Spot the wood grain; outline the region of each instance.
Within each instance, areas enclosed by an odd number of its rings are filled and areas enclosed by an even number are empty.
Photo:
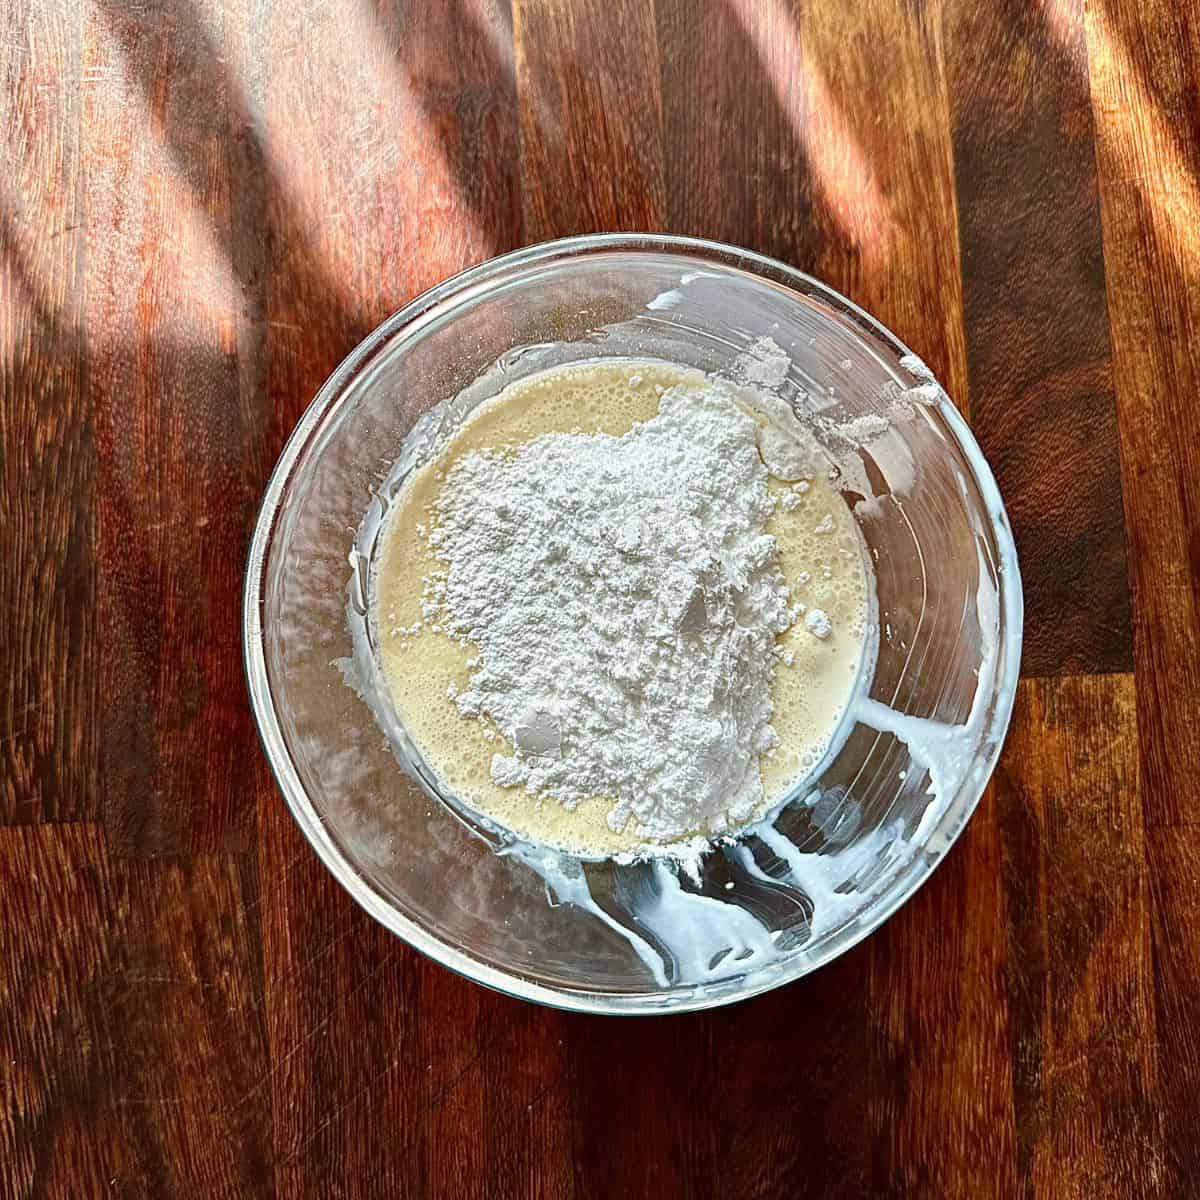
[[[0,830],[0,1049],[8,1074],[6,1119],[0,1123],[0,1191],[5,1195],[252,1195],[261,1193],[270,1156],[269,1123],[264,1107],[242,1103],[266,1068],[253,881],[236,859],[198,858],[187,864],[115,859],[100,829],[90,824]]]
[[[872,311],[929,362],[960,405],[966,402],[965,352],[948,106],[936,24],[927,10],[893,0],[851,7],[743,0],[717,7],[659,0],[657,10],[662,60],[670,226],[675,231],[751,247],[812,272]]]
[[[1200,377],[1200,306],[1195,291],[1200,272],[1200,140],[1195,119],[1195,96],[1200,77],[1200,37],[1193,10],[1162,4],[1129,4],[1112,1],[1091,8],[1087,28],[1110,293],[1109,299],[1133,594],[1138,721],[1141,744],[1141,786],[1149,833],[1147,844],[1152,896],[1159,1090],[1167,1128],[1166,1155],[1171,1183],[1183,1194],[1200,1172],[1198,1141],[1175,1127],[1170,1114],[1189,1113],[1188,1130],[1200,1111],[1200,962],[1197,955],[1197,784],[1200,756],[1195,730],[1200,711],[1196,682],[1200,675],[1200,428],[1194,397]]]
[[[521,125],[522,185],[527,241],[534,242],[575,234],[611,230],[657,231],[666,227],[666,201],[658,59],[652,0],[583,0],[568,4],[555,0],[514,0],[513,7]]]
[[[417,1058],[416,1045],[424,1015],[418,1007],[413,953],[368,919],[301,845],[288,844],[300,835],[282,828],[283,844],[274,842],[275,829],[265,831],[262,871],[272,890],[264,895],[263,914],[268,1045],[272,1067],[266,1094],[256,1099],[272,1113],[274,1151],[273,1186],[277,1195],[296,1195],[332,1191],[340,1180],[356,1179],[363,1195],[432,1195],[426,1188],[417,1127],[426,1062]],[[283,887],[265,866],[296,859]]]
[[[1155,1023],[1158,1081],[1158,1106],[1163,1123],[1167,1178],[1166,1195],[1187,1195],[1200,1175],[1200,1144],[1193,1135],[1196,1114],[1200,1112],[1200,968],[1200,948],[1195,933],[1200,917],[1200,836],[1195,828],[1151,828],[1147,831],[1148,869],[1152,899],[1155,985]]]
[[[1199,6],[1125,0],[862,0],[850,5],[748,0],[380,0],[288,5],[262,0],[73,0],[0,12],[7,162],[0,230],[0,609],[0,1063],[0,1195],[608,1197],[612,1196],[1189,1196],[1200,1167],[1200,970],[1195,833],[1200,615],[1197,237]],[[271,463],[331,367],[381,318],[448,273],[520,243],[587,230],[640,228],[697,234],[751,246],[818,274],[878,315],[933,366],[977,428],[1014,516],[1027,589],[1026,673],[999,772],[968,829],[930,882],[871,939],[799,984],[717,1013],[617,1022],[538,1009],[484,990],[428,962],[370,920],[331,879],[292,822],[255,745],[238,661],[238,587],[249,527]]]
[[[1132,669],[1132,645],[1117,441],[1082,0],[1004,0],[990,5],[957,0],[944,8],[944,51],[950,92],[970,374],[972,426],[995,471],[1014,530],[1025,586],[1027,618],[1022,670],[1027,675],[1124,671]]]
[[[987,794],[959,842],[937,871],[936,883],[922,889],[873,939],[867,1006],[871,1018],[864,1032],[872,1044],[870,1095],[873,1195],[1010,1196],[1017,1194],[1016,1144],[1019,1134],[1013,1099],[1014,1066],[1009,1055],[1010,1029],[1007,962],[999,864],[1003,851],[999,815],[993,795]]]
[[[80,304],[84,246],[79,127],[81,109],[79,20],[75,6],[48,6],[29,13],[7,4],[0,13],[4,178],[0,188],[0,409],[4,448],[0,463],[0,614],[0,662],[5,666],[0,698],[0,823],[80,820],[98,816],[93,525],[91,514],[95,467],[92,421],[86,399],[85,331]]]
[[[166,1],[136,10],[100,3],[87,15],[86,37],[85,154],[87,160],[89,392],[101,462],[97,483],[98,602],[102,695],[122,700],[102,707],[105,823],[113,845],[125,854],[153,855],[249,844],[253,815],[244,775],[253,740],[237,659],[242,558],[262,470],[262,410],[244,405],[239,351],[240,283],[228,255],[235,217],[229,155],[230,114],[237,102],[219,64],[218,38],[197,21],[188,4]]]
[[[1008,946],[1008,982],[1014,1103],[1017,1109],[1019,1174],[1026,1193],[1067,1197],[1164,1195],[1166,1137],[1159,1104],[1148,878],[1141,799],[1135,690],[1130,675],[1024,681],[1021,685],[1013,724],[994,790],[1003,833],[1001,873]]]
[[[1200,561],[1200,416],[1194,399],[1200,386],[1200,136],[1195,119],[1195,96],[1200,83],[1200,29],[1178,6],[1111,3],[1094,6],[1088,28],[1105,228],[1105,249],[1110,275],[1110,309],[1135,618],[1137,675],[1147,813],[1152,823],[1197,823],[1196,782],[1200,775]]]
[[[868,950],[859,947],[812,979],[729,1010],[661,1020],[637,1018],[617,1022],[597,1017],[568,1017],[561,1026],[569,1057],[568,1074],[576,1197],[691,1195],[711,1194],[856,1196],[865,1194],[869,1179],[869,1144],[864,1127],[865,1090],[845,1085],[863,1066]],[[772,1114],[787,1113],[785,1120],[765,1117],[760,1090],[768,1079]]]
[[[517,245],[521,235],[511,34],[507,6],[490,0],[458,0],[429,7],[414,0],[328,7],[315,14],[294,6],[268,5],[261,35],[266,39],[265,122],[271,176],[265,181],[268,240],[266,309],[269,349],[268,392],[273,419],[269,445],[276,452],[324,379],[352,347],[378,322],[420,292],[454,272]]]
[[[813,185],[795,128],[805,121],[798,79],[796,17],[791,5],[703,4],[658,0],[656,11],[661,61],[663,126],[666,146],[667,215],[672,231],[747,246],[808,269],[810,252],[833,227],[817,210]],[[776,40],[780,43],[773,80],[762,56]]]

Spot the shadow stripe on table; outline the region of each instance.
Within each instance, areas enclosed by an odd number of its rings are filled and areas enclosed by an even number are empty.
[[[1061,0],[1043,5],[1004,0],[991,4],[946,4],[943,23],[952,120],[971,395],[971,424],[996,474],[1013,527],[1025,588],[1026,617],[1022,673],[1032,676],[1130,671],[1133,661],[1115,404],[1112,385],[1104,265],[1081,0]]]

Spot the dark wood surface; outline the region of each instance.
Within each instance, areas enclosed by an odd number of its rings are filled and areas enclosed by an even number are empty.
[[[959,1197],[1168,1197],[1197,1195],[1200,1161],[1200,9],[1193,0],[518,0],[18,0],[0,6],[4,161],[0,198],[0,1196]],[[817,274],[870,309],[931,363],[969,417],[1005,491],[1021,554],[1028,608],[1024,676],[1003,761],[971,826],[933,878],[879,933],[813,977],[731,1010],[668,1019],[615,1021],[560,1014],[491,994],[425,961],[360,913],[309,852],[270,780],[248,714],[238,643],[239,578],[257,502],[286,435],[329,370],[382,317],[454,270],[526,242],[602,229],[663,229],[746,244]]]

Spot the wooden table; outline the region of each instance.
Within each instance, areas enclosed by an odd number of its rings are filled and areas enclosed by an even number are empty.
[[[6,154],[0,188],[0,431],[0,1195],[526,1197],[1196,1196],[1200,1149],[1200,17],[1196,0],[1019,0],[512,0],[12,0],[0,8]],[[379,320],[435,281],[498,252],[565,233],[662,229],[741,243],[815,273],[874,312],[932,365],[969,418],[1000,480],[1018,540],[1028,601],[1024,672],[1005,756],[969,829],[931,881],[883,930],[810,979],[726,1011],[668,1019],[612,1020],[561,1014],[492,994],[424,960],[360,912],[307,848],[268,775],[248,710],[239,651],[239,588],[249,532],[266,479],[287,434],[329,370]]]

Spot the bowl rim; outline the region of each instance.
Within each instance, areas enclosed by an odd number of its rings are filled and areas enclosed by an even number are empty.
[[[374,353],[404,328],[416,332],[432,309],[499,274],[555,259],[568,260],[596,252],[691,254],[783,282],[828,304],[887,344],[900,357],[916,355],[875,317],[819,279],[766,255],[715,240],[656,233],[624,232],[592,234],[549,240],[504,253],[455,274],[417,296],[385,319],[349,352],[326,379],[289,436],[270,477],[256,518],[244,575],[242,625],[243,663],[255,726],[274,779],[303,835],[336,880],[369,915],[417,950],[461,976],[502,993],[563,1010],[611,1015],[661,1015],[703,1010],[746,1000],[798,979],[836,959],[870,935],[915,894],[947,856],[981,800],[1003,747],[1015,700],[1023,635],[1023,592],[1012,531],[994,475],[968,425],[943,391],[936,406],[965,456],[985,504],[995,544],[1014,569],[999,572],[1000,606],[1007,632],[998,652],[996,709],[990,726],[991,750],[968,782],[975,792],[964,803],[956,796],[957,821],[953,828],[940,830],[939,845],[904,887],[861,916],[853,929],[823,953],[731,988],[728,981],[699,985],[664,1002],[665,992],[614,993],[550,986],[498,968],[435,936],[385,900],[335,842],[304,787],[284,741],[269,682],[263,641],[263,587],[266,565],[285,489],[302,455],[349,384]]]

